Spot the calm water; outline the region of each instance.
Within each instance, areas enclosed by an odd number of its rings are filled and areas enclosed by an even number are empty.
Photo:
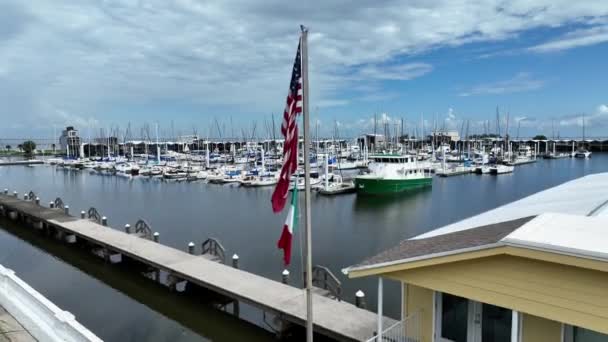
[[[227,250],[227,259],[234,253],[240,255],[240,268],[278,281],[283,268],[281,251],[275,249],[285,215],[273,215],[270,208],[271,189],[253,189],[198,183],[174,183],[138,177],[132,179],[39,166],[35,167],[0,167],[0,188],[16,189],[21,194],[33,190],[45,204],[59,195],[74,214],[93,206],[110,219],[108,224],[121,230],[125,223],[133,224],[140,218],[145,218],[160,235],[162,243],[182,249],[192,240],[198,245],[208,237],[218,237]],[[0,221],[0,263],[15,270],[17,274],[61,307],[75,314],[78,320],[107,341],[126,341],[271,340],[273,335],[266,330],[239,320],[224,312],[212,308],[209,304],[170,294],[164,289],[118,267],[106,265],[95,257],[48,240],[5,221]],[[515,200],[530,194],[587,174],[608,171],[608,155],[595,153],[590,160],[541,160],[537,163],[518,167],[513,175],[489,176],[470,175],[447,178],[435,178],[432,189],[405,195],[384,198],[349,195],[338,197],[313,197],[313,263],[329,267],[342,281],[346,301],[354,301],[354,294],[359,288],[366,293],[369,308],[375,310],[376,279],[345,279],[340,270],[378,252],[395,245],[401,240]],[[389,283],[385,288],[385,313],[398,319],[400,308],[400,291],[397,283]],[[293,284],[301,284],[300,240],[296,236],[293,264],[290,268]],[[261,312],[250,308],[241,308],[241,316],[263,327]]]

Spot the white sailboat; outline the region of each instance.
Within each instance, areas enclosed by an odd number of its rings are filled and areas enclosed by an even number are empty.
[[[582,145],[578,148],[576,152],[573,153],[573,157],[578,158],[586,159],[590,158],[591,154],[591,151],[589,151],[584,147],[585,141],[585,118],[583,113],[582,120]]]
[[[489,173],[495,175],[506,174],[511,173],[515,170],[513,165],[507,165],[497,164],[492,166],[489,169]]]

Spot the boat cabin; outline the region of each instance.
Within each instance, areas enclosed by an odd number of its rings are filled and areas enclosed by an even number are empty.
[[[416,157],[412,155],[404,155],[388,154],[386,155],[370,155],[369,158],[372,161],[376,163],[400,164],[407,163],[412,163],[416,161]]]

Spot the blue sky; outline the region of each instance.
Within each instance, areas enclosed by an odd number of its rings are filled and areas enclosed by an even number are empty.
[[[310,25],[311,103],[313,120],[319,122],[323,133],[330,134],[337,124],[342,135],[354,135],[371,129],[374,115],[395,125],[404,117],[408,131],[424,119],[427,128],[436,123],[439,127],[459,128],[464,120],[469,121],[472,132],[483,132],[482,122],[490,119],[492,130],[495,124],[495,109],[499,106],[503,128],[508,112],[512,137],[519,124],[521,136],[539,133],[572,136],[581,135],[581,114],[587,116],[587,135],[608,136],[608,76],[608,1],[529,0],[525,1],[360,1],[332,0],[295,3],[276,0],[263,1],[127,0],[87,1],[66,0],[25,2],[9,0],[0,3],[0,137],[50,137],[54,128],[72,124],[93,135],[102,128],[131,126],[136,136],[143,125],[159,123],[167,135],[173,122],[174,132],[188,134],[195,130],[202,135],[217,135],[216,119],[228,135],[257,127],[258,136],[265,135],[271,113],[280,119],[297,42],[299,22]]]

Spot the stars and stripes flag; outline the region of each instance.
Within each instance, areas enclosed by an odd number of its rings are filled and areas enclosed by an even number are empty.
[[[271,198],[273,212],[277,213],[283,210],[286,203],[290,184],[290,179],[297,169],[298,165],[298,138],[299,140],[297,120],[298,114],[302,113],[303,104],[302,81],[301,50],[301,41],[300,41],[294,63],[293,70],[285,107],[281,129],[282,135],[284,136],[283,157],[283,164],[278,181]]]

